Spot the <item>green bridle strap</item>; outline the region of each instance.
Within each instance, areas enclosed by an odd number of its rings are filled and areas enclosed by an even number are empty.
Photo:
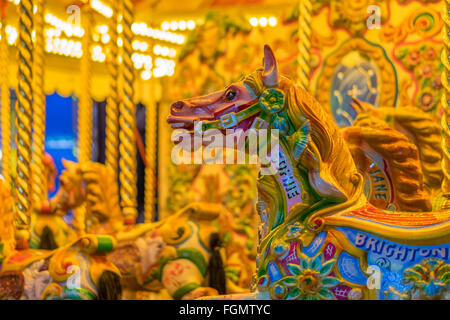
[[[262,110],[259,101],[253,105],[241,111],[236,113],[232,112],[224,115],[218,120],[208,121],[203,121],[202,127],[202,131],[205,132],[206,130],[213,129],[222,130],[234,127],[241,122],[257,114]]]

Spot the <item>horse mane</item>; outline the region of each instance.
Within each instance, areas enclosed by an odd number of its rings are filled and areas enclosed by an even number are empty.
[[[373,117],[365,118],[357,118],[352,127],[346,130],[351,137],[347,140],[352,146],[351,148],[355,157],[362,151],[359,147],[361,141],[366,142],[372,149],[383,157],[388,162],[392,177],[392,181],[394,185],[394,193],[396,201],[400,207],[400,211],[407,211],[411,212],[424,211],[431,211],[431,204],[429,195],[424,188],[422,170],[419,158],[419,151],[415,144],[410,141],[407,136],[392,128],[383,121]]]
[[[395,121],[413,135],[418,148],[421,165],[424,176],[424,184],[432,193],[438,190],[440,190],[443,178],[441,163],[442,158],[441,135],[441,129],[439,124],[428,114],[424,112],[418,112],[418,108],[409,106],[411,107],[405,107],[395,108]]]
[[[358,172],[349,149],[333,120],[313,96],[304,89],[295,85],[292,80],[280,76],[278,88],[285,93],[285,110],[295,130],[299,129],[308,119],[312,128],[310,133],[312,142],[307,148],[305,152],[296,165],[306,168],[310,177],[311,185],[318,194],[325,198],[341,203],[360,198],[362,191],[361,185],[363,181]],[[259,68],[253,73],[244,77],[242,81],[254,90],[258,97],[266,88],[262,80],[262,72]]]
[[[89,186],[86,190],[86,200],[87,206],[80,206],[74,209],[74,217],[73,226],[79,233],[84,234],[85,232],[92,233],[111,234],[119,231],[123,226],[123,218],[119,203],[119,195],[116,181],[113,173],[111,169],[102,164],[94,162],[88,162],[81,165],[77,163],[65,163],[66,169],[62,174],[70,180],[81,181],[87,178],[89,181]],[[81,167],[82,167],[88,172],[84,178]],[[86,226],[86,220],[90,222]],[[77,182],[81,186],[81,182]]]

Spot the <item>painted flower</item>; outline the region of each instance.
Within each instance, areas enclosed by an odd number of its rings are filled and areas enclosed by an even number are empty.
[[[434,60],[436,58],[437,54],[435,49],[431,47],[427,48],[424,52],[424,57],[428,60]]]
[[[416,50],[412,51],[411,51],[408,56],[409,61],[412,65],[416,65],[420,60],[420,52]]]
[[[445,263],[442,259],[433,258],[423,259],[421,263],[405,270],[404,273],[403,282],[412,284],[411,293],[418,292],[421,299],[440,299],[450,292],[450,265]]]
[[[279,112],[283,109],[284,105],[284,95],[282,91],[277,89],[272,88],[264,91],[261,95],[259,99],[260,104],[263,109],[270,114],[274,114]]]
[[[441,76],[439,75],[440,76],[436,76],[433,81],[433,87],[437,89],[441,89],[442,87]]]
[[[286,296],[286,299],[313,300],[326,299],[326,300],[335,299],[334,295],[330,289],[339,284],[339,281],[334,277],[329,276],[336,261],[335,258],[324,262],[323,255],[320,254],[313,258],[309,258],[302,254],[300,265],[292,264],[287,265],[290,272],[293,276],[292,276],[296,281],[296,286],[290,289]]]
[[[428,77],[432,74],[433,70],[432,66],[429,64],[425,64],[427,65],[422,66],[421,71],[421,75],[424,77]]]
[[[433,106],[434,102],[434,98],[432,94],[428,92],[424,92],[419,99],[420,105],[423,110],[428,110]]]

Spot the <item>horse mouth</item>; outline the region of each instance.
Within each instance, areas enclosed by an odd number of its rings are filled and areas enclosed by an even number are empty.
[[[206,119],[190,117],[181,117],[177,116],[169,115],[167,119],[168,124],[170,125],[172,129],[182,129],[186,130],[190,133],[194,133],[194,125],[196,122],[207,121],[213,121],[220,120],[221,116],[217,116]],[[254,119],[259,116],[259,113],[255,115],[244,120],[232,127],[226,129],[233,129],[235,130],[239,128],[245,131],[249,129],[253,123]]]
[[[188,131],[193,132],[194,126],[194,122],[197,121],[201,121],[201,119],[193,118],[179,117],[171,115],[169,115],[167,119],[168,124],[170,125],[172,129],[184,129]]]

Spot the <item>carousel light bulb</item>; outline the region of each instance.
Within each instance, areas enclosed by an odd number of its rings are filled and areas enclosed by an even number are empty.
[[[108,32],[108,26],[106,25],[99,25],[98,24],[97,29],[100,33],[104,34]]]
[[[191,30],[195,28],[195,22],[193,20],[189,20],[187,23],[187,27],[190,31]]]
[[[120,33],[122,33],[123,29],[123,25],[122,24],[118,24],[117,28],[117,32]]]
[[[277,20],[276,18],[272,16],[273,17],[269,17],[268,21],[269,25],[273,27],[277,25]]]
[[[249,21],[250,23],[253,27],[257,27],[258,25],[258,19],[255,17],[251,17]]]
[[[170,49],[169,54],[170,57],[175,57],[177,52],[176,51],[175,49]]]
[[[267,26],[267,24],[268,22],[266,17],[260,17],[259,20],[259,25],[263,27]]]
[[[138,34],[139,34],[140,28],[139,29],[139,24],[135,22],[135,23],[132,24],[131,29],[133,33]]]
[[[165,31],[169,30],[170,26],[170,23],[168,21],[164,21],[161,25],[161,28]]]
[[[110,40],[110,36],[107,34],[103,34],[101,38],[102,43],[107,44]]]
[[[102,49],[100,45],[95,45],[92,49],[93,53],[96,54],[100,54],[102,51]]]
[[[187,27],[187,25],[185,21],[183,20],[182,19],[179,23],[179,30],[183,30],[182,31],[186,29]]]
[[[169,48],[167,47],[163,47],[161,53],[164,57],[165,56],[169,55]]]
[[[121,37],[120,37],[117,39],[117,43],[119,47],[122,47],[123,45],[123,41]]]
[[[16,41],[18,35],[17,32],[16,28],[9,26],[6,27],[7,36],[7,40],[9,45],[13,45]]]
[[[36,14],[37,13],[37,9],[38,9],[37,5],[34,5],[33,8],[33,13]]]
[[[141,78],[144,80],[149,80],[151,77],[151,71],[147,70],[143,71],[141,74]]]
[[[163,69],[162,69],[158,67],[153,70],[153,74],[155,78],[161,77],[165,74],[164,73]]]
[[[155,45],[153,48],[153,50],[154,54],[159,55],[161,52],[161,46],[159,45]]]
[[[174,31],[178,29],[178,25],[177,21],[172,21],[170,24],[170,29]]]
[[[111,18],[113,13],[113,10],[109,7],[103,3],[99,0],[91,0],[91,2],[90,3],[92,8],[101,14],[108,18]]]

